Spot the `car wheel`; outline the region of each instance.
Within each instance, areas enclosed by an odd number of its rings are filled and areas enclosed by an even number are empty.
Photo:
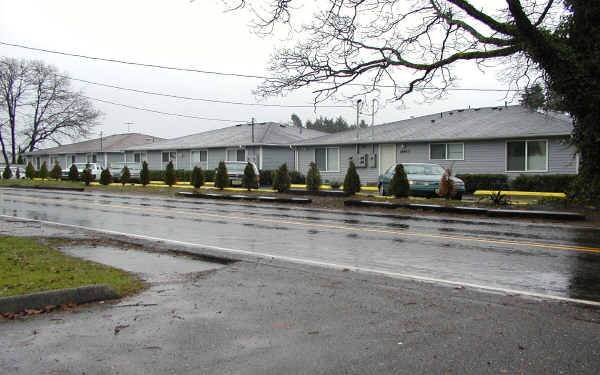
[[[384,189],[383,184],[380,184],[379,187],[379,193],[381,196],[385,196],[386,194],[385,190]]]

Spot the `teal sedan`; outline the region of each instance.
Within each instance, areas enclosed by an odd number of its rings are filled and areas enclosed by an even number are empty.
[[[426,163],[401,163],[407,176],[409,187],[409,195],[414,196],[421,196],[432,197],[437,195],[441,178],[445,170],[440,166],[436,164]],[[380,195],[387,195],[389,191],[390,183],[395,171],[396,166],[393,165],[383,174],[378,177],[378,186]],[[451,176],[451,179],[455,184],[457,194],[454,198],[460,200],[465,190],[465,185],[463,181],[457,177]]]

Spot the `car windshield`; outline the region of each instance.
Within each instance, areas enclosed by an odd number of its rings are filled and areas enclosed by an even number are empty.
[[[441,166],[434,164],[403,164],[404,170],[406,174],[423,175],[439,176],[443,174],[445,170]],[[394,174],[395,167],[391,167],[388,171],[390,174]]]
[[[131,162],[126,163],[122,162],[118,162],[120,163],[113,163],[111,164],[111,168],[116,169],[120,169],[124,168],[125,165],[127,165],[128,169],[140,169],[140,167],[139,163]]]
[[[226,167],[229,172],[243,172],[247,164],[245,163],[226,163]]]

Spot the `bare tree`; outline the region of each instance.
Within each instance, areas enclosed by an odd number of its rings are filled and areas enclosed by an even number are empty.
[[[308,86],[314,87],[315,101],[323,100],[345,89],[357,94],[378,90],[387,84],[393,88],[392,98],[398,100],[415,91],[434,97],[442,96],[456,82],[455,67],[459,61],[476,61],[483,70],[490,62],[509,66],[507,78],[513,86],[522,87],[541,81],[564,102],[564,107],[575,117],[573,141],[582,156],[581,178],[594,184],[594,194],[600,198],[600,85],[597,70],[600,59],[600,27],[595,20],[600,19],[600,2],[585,0],[367,0],[323,0],[308,3],[296,0],[228,0],[232,8],[250,8],[256,16],[256,26],[264,32],[271,32],[278,24],[287,24],[300,40],[294,45],[283,47],[275,51],[269,67],[274,77],[264,81],[256,91],[261,95],[273,95]],[[361,85],[356,86],[359,77],[363,78]],[[305,17],[310,11],[313,17]]]
[[[28,61],[5,58],[0,61],[0,86],[2,90],[2,110],[7,116],[6,125],[0,128],[0,140],[4,158],[7,164],[16,162],[18,152],[33,151],[46,142],[52,142],[59,145],[64,139],[74,139],[87,136],[89,132],[95,125],[100,114],[82,94],[71,89],[69,79],[62,75],[57,74],[57,69],[40,61]],[[11,156],[8,155],[5,139],[9,140]]]

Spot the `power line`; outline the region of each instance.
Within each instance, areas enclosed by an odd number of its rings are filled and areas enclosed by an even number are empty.
[[[211,71],[188,68],[176,67],[153,64],[145,63],[140,63],[122,60],[105,58],[78,54],[46,49],[38,48],[17,44],[4,42],[0,41],[0,45],[4,45],[19,48],[35,51],[61,55],[75,57],[92,60],[116,63],[128,65],[147,67],[160,69],[207,74],[245,78],[272,80],[277,78],[273,77],[246,74]],[[459,91],[492,92],[517,92],[522,90],[514,89],[497,89],[475,88],[450,88],[429,87],[425,88],[418,88],[418,90],[436,90]],[[355,83],[349,83],[345,86],[368,86],[382,88],[410,89],[408,86],[384,85],[379,85]],[[322,84],[331,84],[326,82],[314,82]]]
[[[225,104],[251,106],[273,107],[284,108],[352,108],[352,106],[346,105],[294,105],[274,104],[252,103],[230,101],[214,99],[198,98],[168,94],[158,92],[129,88],[103,83],[80,79],[59,74],[55,74],[56,76],[90,84],[127,91],[157,96],[196,101]]]
[[[151,109],[147,108],[138,107],[110,101],[82,95],[84,97],[91,100],[113,105],[122,107],[132,109],[154,113],[166,115],[171,116],[187,118],[203,120],[218,121],[222,122],[245,123],[247,122],[247,120],[243,120],[223,119],[203,117],[199,116],[182,114],[165,112]]]

